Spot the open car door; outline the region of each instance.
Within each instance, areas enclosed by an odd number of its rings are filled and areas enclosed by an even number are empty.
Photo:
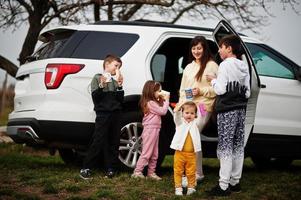
[[[222,37],[233,34],[237,36],[241,39],[241,42],[244,52],[242,56],[242,60],[245,61],[249,68],[250,80],[251,92],[251,96],[250,96],[248,101],[246,113],[245,132],[245,138],[244,145],[246,146],[249,136],[252,131],[254,124],[256,108],[257,100],[260,88],[260,80],[256,70],[254,62],[248,49],[245,44],[240,37],[235,31],[231,25],[226,21],[225,20],[221,20],[216,27],[213,33],[213,37],[216,43],[218,44],[218,43]]]

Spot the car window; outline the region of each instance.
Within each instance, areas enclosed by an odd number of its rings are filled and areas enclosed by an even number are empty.
[[[160,82],[164,82],[164,78],[166,66],[166,56],[163,54],[155,54],[152,60],[151,64],[151,68],[154,80]],[[178,70],[178,74],[182,76],[183,72],[183,67],[182,69],[183,61],[183,57],[180,57],[178,60],[178,64],[177,66]]]
[[[69,31],[65,32],[56,33],[51,40],[47,43],[43,43],[37,51],[32,55],[38,60],[49,58],[71,58],[92,59],[103,60],[107,54],[113,53],[118,56],[121,57],[132,47],[139,37],[137,34],[120,33],[112,32],[83,31]]]
[[[104,59],[108,54],[113,53],[118,56],[121,57],[132,47],[139,37],[137,34],[120,33],[112,32],[103,32],[89,31],[88,35],[82,40],[71,56],[73,58],[99,59]]]
[[[166,65],[166,56],[162,54],[155,54],[153,58],[151,63],[151,67],[153,75],[154,80],[159,82],[163,82],[164,81],[164,77]]]
[[[72,35],[75,32],[73,31],[65,31],[65,32],[57,34],[54,35],[50,41],[46,43],[42,43],[41,45],[33,55],[33,56],[36,60],[40,60],[48,58],[58,57],[60,51],[61,51],[65,44]]]
[[[247,45],[250,51],[257,70],[258,74],[262,76],[279,77],[279,78],[294,79],[294,74],[291,65],[279,57],[274,54],[274,53],[269,51],[268,48],[262,45],[247,43]]]

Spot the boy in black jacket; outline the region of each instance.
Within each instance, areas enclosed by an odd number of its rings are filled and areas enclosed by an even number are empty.
[[[124,97],[124,92],[122,88],[123,78],[120,73],[120,69],[122,62],[120,58],[113,55],[107,55],[103,64],[104,70],[104,74],[96,74],[93,78],[91,84],[92,99],[94,104],[94,109],[96,113],[95,128],[88,151],[83,163],[83,167],[80,171],[80,177],[84,179],[91,179],[91,168],[95,166],[97,159],[102,151],[104,152],[104,160],[107,173],[107,177],[112,178],[115,174],[118,162],[118,153],[120,138],[120,119],[122,104]],[[115,78],[111,77],[115,75]]]

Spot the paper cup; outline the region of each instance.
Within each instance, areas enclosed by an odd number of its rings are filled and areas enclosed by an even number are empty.
[[[163,90],[161,90],[159,94],[165,96],[169,96],[170,94],[170,92]]]
[[[187,100],[192,100],[193,98],[193,96],[192,89],[190,88],[186,89],[185,90],[185,95]]]
[[[102,75],[106,78],[106,82],[111,82],[111,79],[112,77],[110,73],[105,73]]]

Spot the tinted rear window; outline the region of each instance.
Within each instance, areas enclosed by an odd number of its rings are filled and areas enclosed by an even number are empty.
[[[63,58],[61,57],[70,58],[95,59],[104,59],[106,55],[111,53],[121,57],[132,47],[139,37],[137,34],[133,34],[110,32],[84,31],[77,31],[72,33],[68,32],[68,34],[64,33],[56,34],[54,38],[50,42],[42,44],[40,48],[35,52],[34,57],[39,60],[49,58]]]

